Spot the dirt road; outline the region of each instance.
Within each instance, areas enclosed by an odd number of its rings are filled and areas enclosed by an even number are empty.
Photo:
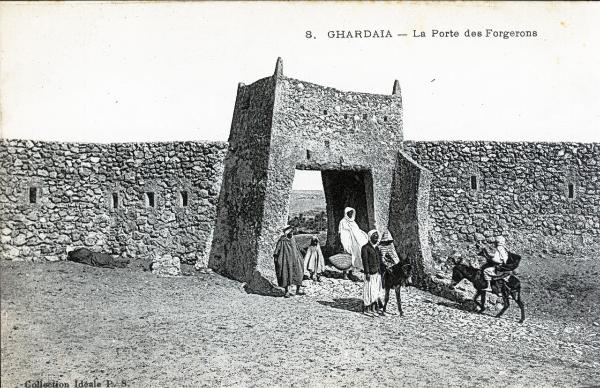
[[[1,347],[2,387],[24,387],[27,381],[66,383],[73,388],[75,381],[98,381],[106,388],[106,380],[134,387],[257,386],[576,386],[600,384],[600,328],[587,320],[549,320],[530,305],[529,318],[524,324],[517,324],[518,309],[510,308],[503,320],[459,310],[448,302],[414,289],[403,290],[405,317],[368,318],[360,314],[359,284],[333,279],[306,287],[308,295],[286,299],[247,294],[241,284],[214,274],[203,274],[178,278],[158,278],[147,272],[93,268],[67,262],[40,264],[1,262]]]

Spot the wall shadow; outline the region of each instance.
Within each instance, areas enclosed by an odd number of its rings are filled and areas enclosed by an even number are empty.
[[[244,291],[249,294],[255,294],[263,296],[274,297],[282,297],[285,293],[283,289],[275,286],[257,270],[254,270],[252,276],[248,282],[244,286]]]
[[[321,305],[333,308],[354,312],[358,313],[362,313],[362,300],[358,298],[335,298],[332,302],[328,301],[316,301]]]

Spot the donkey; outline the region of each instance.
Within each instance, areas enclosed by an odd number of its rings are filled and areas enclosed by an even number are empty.
[[[408,286],[412,284],[411,277],[411,264],[401,262],[394,265],[383,273],[383,283],[385,291],[385,295],[382,310],[383,314],[385,314],[390,295],[391,288],[393,288],[395,292],[400,317],[403,316],[403,312],[401,304],[401,296],[400,292],[402,286]]]
[[[454,288],[462,279],[466,279],[472,283],[476,290],[476,293],[473,298],[475,302],[480,308],[479,313],[483,313],[485,310],[486,290],[487,284],[483,275],[483,269],[479,269],[463,264],[459,261],[451,259],[454,264],[452,276],[451,288]],[[521,299],[521,283],[515,275],[507,274],[499,278],[492,280],[491,285],[494,294],[502,296],[503,302],[503,307],[496,317],[497,318],[501,317],[509,307],[509,303],[510,296],[518,305],[521,312],[521,317],[518,323],[522,323],[525,319],[525,314],[524,305]],[[480,303],[476,300],[480,296]]]

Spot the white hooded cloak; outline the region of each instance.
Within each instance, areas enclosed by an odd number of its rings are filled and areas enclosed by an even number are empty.
[[[355,220],[356,211],[350,207],[346,207],[344,211],[344,217],[339,224],[339,232],[341,243],[346,253],[351,254],[352,258],[353,268],[362,269],[361,248],[368,243],[368,237],[366,233],[360,229]],[[348,217],[347,214],[350,210],[354,211],[352,217]]]

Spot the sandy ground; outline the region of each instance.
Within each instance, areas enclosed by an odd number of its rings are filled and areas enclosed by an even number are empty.
[[[160,278],[138,269],[100,269],[67,262],[40,264],[1,262],[1,351],[2,387],[24,387],[28,381],[67,383],[73,388],[75,381],[97,381],[104,388],[108,379],[116,386],[149,387],[248,386],[585,386],[600,384],[600,321],[596,305],[599,301],[597,265],[581,259],[587,277],[568,280],[578,272],[575,262],[564,263],[564,258],[539,258],[523,272],[528,318],[523,324],[517,323],[519,309],[511,307],[502,319],[461,310],[451,303],[412,288],[402,291],[405,317],[368,318],[360,314],[360,284],[336,279],[326,279],[320,284],[309,282],[306,295],[286,299],[247,294],[241,284],[211,273],[175,278]],[[548,262],[558,259],[560,264],[549,273]]]

